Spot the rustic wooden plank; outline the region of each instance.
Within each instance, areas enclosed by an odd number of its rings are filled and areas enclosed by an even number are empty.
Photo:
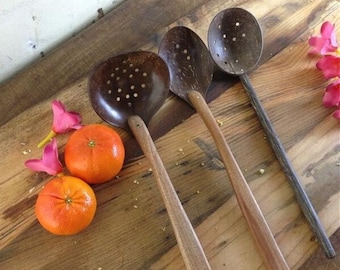
[[[51,122],[50,102],[52,98],[59,98],[71,109],[79,111],[83,115],[84,123],[102,122],[92,110],[88,99],[85,76],[53,94],[51,99],[41,101],[0,127],[1,150],[0,154],[2,175],[0,182],[1,243],[0,268],[7,269],[28,267],[32,269],[56,268],[123,269],[158,269],[166,263],[170,269],[181,267],[181,258],[171,249],[176,243],[166,212],[149,170],[150,166],[143,156],[133,154],[116,181],[95,187],[99,205],[95,220],[88,229],[81,234],[65,238],[50,235],[35,223],[9,244],[5,237],[35,220],[32,208],[37,192],[48,178],[45,174],[34,174],[23,168],[23,163],[26,159],[39,156],[41,152],[35,146],[44,134],[48,132]],[[330,172],[334,174],[338,130],[338,125],[330,116],[330,111],[323,108],[321,104],[322,92],[326,84],[314,66],[315,60],[307,57],[306,38],[313,32],[317,33],[324,18],[328,18],[340,24],[338,1],[309,1],[288,1],[298,9],[283,7],[281,2],[250,1],[242,5],[263,19],[266,38],[266,50],[262,66],[251,74],[251,79],[291,157],[300,174],[329,234],[335,231],[340,225],[334,212],[339,196],[339,191]],[[156,145],[184,206],[197,231],[212,264],[218,269],[230,266],[234,269],[250,269],[263,266],[237,205],[216,149],[209,134],[199,117],[174,97],[170,97],[150,127],[158,137]],[[292,268],[297,269],[318,246],[310,240],[312,235],[301,213],[290,188],[268,144],[264,139],[262,130],[240,84],[235,84],[219,74],[215,79],[210,93],[217,96],[209,104],[216,118],[224,123],[221,127],[277,239]],[[220,9],[236,4],[222,1],[211,1],[156,33],[156,41],[171,25],[180,24],[189,26],[204,37],[210,19]],[[173,121],[171,117],[184,122],[176,126],[166,123],[173,129],[160,132],[160,121]],[[266,19],[266,14],[274,14],[280,19],[271,25]],[[144,43],[141,48],[156,51],[156,42]],[[58,136],[61,153],[69,135]],[[125,142],[133,141],[130,135],[119,129]],[[318,191],[325,185],[331,186],[321,198]],[[127,151],[138,151],[128,143]],[[278,44],[279,48],[271,48],[269,44]],[[185,109],[176,111],[179,103]],[[266,170],[264,175],[258,173],[260,169]],[[182,114],[187,109],[188,115]]]

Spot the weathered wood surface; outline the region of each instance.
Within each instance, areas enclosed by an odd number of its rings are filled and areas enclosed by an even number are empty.
[[[23,167],[25,159],[39,157],[41,153],[35,146],[49,130],[52,119],[50,105],[52,98],[60,99],[71,109],[81,112],[85,123],[102,122],[92,109],[87,96],[87,73],[93,64],[111,55],[129,50],[142,49],[157,52],[157,46],[165,31],[176,24],[188,26],[206,40],[208,26],[214,15],[224,8],[238,6],[248,9],[258,18],[264,31],[265,47],[260,67],[249,76],[269,115],[329,235],[340,227],[339,198],[339,125],[331,116],[331,111],[322,107],[321,101],[326,82],[315,68],[316,59],[308,56],[307,38],[318,33],[322,22],[327,19],[340,25],[340,4],[336,1],[221,1],[164,1],[148,0],[140,7],[137,1],[126,1],[114,11],[23,73],[1,86],[0,111],[1,122],[0,133],[1,152],[0,207],[0,269],[180,269],[184,267],[169,220],[148,164],[130,135],[119,129],[127,146],[128,158],[119,178],[109,183],[95,187],[99,205],[95,220],[88,229],[78,235],[67,237],[56,237],[43,230],[35,220],[32,207],[39,190],[49,178],[44,174],[34,174]],[[261,259],[235,199],[218,153],[210,135],[199,116],[183,102],[170,95],[167,101],[150,124],[150,130],[160,154],[187,213],[194,226],[213,269],[265,269]],[[245,176],[290,267],[297,270],[318,248],[294,197],[293,193],[272,152],[241,85],[237,80],[217,72],[208,96],[210,107],[217,120],[224,122],[221,128]],[[58,136],[61,155],[68,135]],[[258,172],[264,168],[264,175]]]

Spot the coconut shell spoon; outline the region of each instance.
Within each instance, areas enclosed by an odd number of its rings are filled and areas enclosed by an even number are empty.
[[[159,54],[165,61],[168,65],[170,73],[170,90],[195,108],[211,133],[223,161],[236,197],[242,212],[246,220],[258,246],[265,263],[272,269],[289,269],[287,264],[276,242],[264,217],[232,153],[205,100],[205,96],[212,79],[214,64],[207,47],[197,34],[188,28],[182,26],[178,26],[171,29],[166,33],[161,42],[159,50]]]
[[[293,167],[263,107],[252,86],[247,73],[254,69],[257,65],[262,53],[263,47],[263,38],[261,28],[258,22],[254,16],[246,10],[239,8],[230,8],[222,11],[214,17],[209,27],[208,34],[208,44],[212,57],[219,68],[229,74],[238,75],[245,89],[261,123],[267,135],[269,141],[293,189],[298,202],[312,230],[321,246],[329,259],[335,257],[335,252],[329,239],[300,181],[298,176]]]
[[[147,125],[153,116],[163,104],[168,95],[169,89],[169,72],[167,67],[163,60],[156,54],[144,51],[139,51],[120,55],[110,58],[96,66],[90,75],[89,82],[89,95],[92,106],[97,114],[104,120],[112,125],[131,130],[145,155],[151,165],[154,176],[166,208],[169,215],[182,256],[187,269],[211,269],[198,239],[188,217],[185,212],[159,155],[148,130]]]

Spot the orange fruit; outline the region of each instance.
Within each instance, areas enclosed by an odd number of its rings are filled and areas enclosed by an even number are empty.
[[[125,149],[121,137],[114,129],[102,124],[89,124],[73,132],[66,143],[65,150],[65,162],[66,166],[72,175],[80,178],[90,184],[98,184],[106,182],[112,179],[119,173],[123,166],[125,155]]]
[[[97,203],[94,192],[90,186],[79,178],[68,176],[57,176],[48,182],[39,193],[35,206],[35,211],[38,221],[45,229],[54,234],[61,235],[69,235],[77,233],[83,230],[90,224],[94,217],[96,211]]]

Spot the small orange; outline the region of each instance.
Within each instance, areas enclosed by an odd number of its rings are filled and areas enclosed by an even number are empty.
[[[66,166],[72,175],[80,178],[90,184],[98,184],[106,182],[112,179],[119,173],[123,166],[125,155],[125,149],[120,135],[113,129],[103,124],[89,124],[72,133],[67,142],[65,148],[65,162]]]
[[[96,211],[97,203],[94,192],[90,186],[79,178],[68,176],[57,176],[48,182],[39,193],[35,206],[35,212],[38,220],[45,229],[54,234],[61,235],[69,235],[78,233],[87,227],[93,219]]]

